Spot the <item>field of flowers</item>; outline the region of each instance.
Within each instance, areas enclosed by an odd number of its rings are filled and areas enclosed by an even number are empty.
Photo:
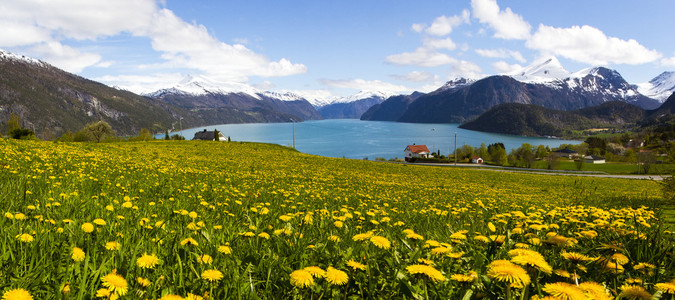
[[[320,299],[402,298],[415,299],[629,299],[675,298],[675,236],[662,228],[658,210],[650,207],[662,198],[658,183],[638,180],[518,174],[325,158],[299,153],[284,147],[266,144],[167,141],[90,144],[0,140],[0,294],[3,300],[22,299]]]

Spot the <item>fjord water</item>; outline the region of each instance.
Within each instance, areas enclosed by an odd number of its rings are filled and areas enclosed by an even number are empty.
[[[329,120],[309,121],[295,123],[295,147],[300,152],[329,157],[341,157],[357,159],[394,158],[402,158],[405,147],[412,144],[425,145],[433,152],[440,150],[441,154],[446,155],[454,150],[454,136],[457,135],[457,149],[465,144],[478,148],[482,142],[487,144],[503,142],[507,151],[520,147],[524,143],[529,143],[535,146],[544,145],[552,148],[564,144],[577,144],[581,141],[575,141],[496,134],[465,130],[458,128],[458,124],[428,124],[373,121],[363,121],[356,119],[333,119]],[[293,123],[255,123],[253,124],[223,124],[183,130],[182,134],[187,140],[192,139],[194,133],[205,129],[211,131],[215,129],[230,137],[232,141],[242,141],[272,143],[287,146],[293,146]],[[171,134],[181,134],[181,132],[175,132]],[[156,137],[163,138],[163,134]]]

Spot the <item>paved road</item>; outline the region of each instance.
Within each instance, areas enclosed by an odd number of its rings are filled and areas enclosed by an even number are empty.
[[[530,169],[524,170],[521,168],[507,167],[460,163],[456,164],[430,163],[414,163],[412,165],[455,167],[469,167],[478,168],[478,170],[519,173],[538,174],[560,176],[572,176],[595,177],[616,178],[649,180],[660,181],[669,176],[670,175],[618,175],[606,174],[601,172],[585,171],[554,170]]]

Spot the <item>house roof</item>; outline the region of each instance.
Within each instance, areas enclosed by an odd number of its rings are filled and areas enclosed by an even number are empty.
[[[573,150],[568,149],[564,148],[566,149],[561,149],[553,151],[554,152],[559,153],[574,154],[579,153]]]
[[[214,140],[215,132],[216,131],[207,131],[206,130],[202,131],[196,132],[193,138],[193,140]],[[219,136],[223,135],[221,134],[223,133],[219,132]]]
[[[589,156],[585,156],[585,159],[596,160],[605,160],[605,158],[603,157],[591,155],[587,155]]]
[[[475,160],[479,159],[483,159],[479,156],[473,156],[472,159],[477,159]]]
[[[425,152],[429,153],[430,152],[426,145],[408,145],[406,149],[408,149],[413,153],[420,153]]]

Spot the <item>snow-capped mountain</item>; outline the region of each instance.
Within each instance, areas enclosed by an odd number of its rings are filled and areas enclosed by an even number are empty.
[[[317,107],[317,109],[324,118],[331,119],[354,118],[360,118],[362,114],[373,106],[382,103],[388,98],[397,94],[396,93],[377,91],[361,91],[355,94],[345,97],[334,98],[329,101],[324,102],[323,105]]]
[[[667,99],[675,92],[675,72],[663,72],[663,73],[654,78],[646,83],[637,84],[637,90],[642,94],[653,99],[655,99],[663,103]]]
[[[444,91],[452,90],[464,87],[472,84],[477,80],[468,78],[459,77],[452,80],[448,81],[442,86],[431,93],[445,92]]]
[[[52,66],[40,60],[34,58],[28,57],[21,55],[19,55],[0,49],[0,60],[22,62],[32,64],[41,67],[50,67]]]
[[[505,75],[509,76],[521,82],[537,84],[540,83],[547,83],[565,79],[571,76],[571,73],[566,70],[561,64],[556,57],[549,57],[544,59],[535,61],[534,63],[519,70]]]
[[[231,94],[245,94],[257,99],[260,99],[259,93],[262,93],[249,85],[243,83],[218,81],[204,76],[194,75],[188,75],[173,87],[162,89],[146,95],[152,97],[159,97],[165,94],[179,94],[195,96],[199,96],[209,94],[220,94],[224,95]]]

